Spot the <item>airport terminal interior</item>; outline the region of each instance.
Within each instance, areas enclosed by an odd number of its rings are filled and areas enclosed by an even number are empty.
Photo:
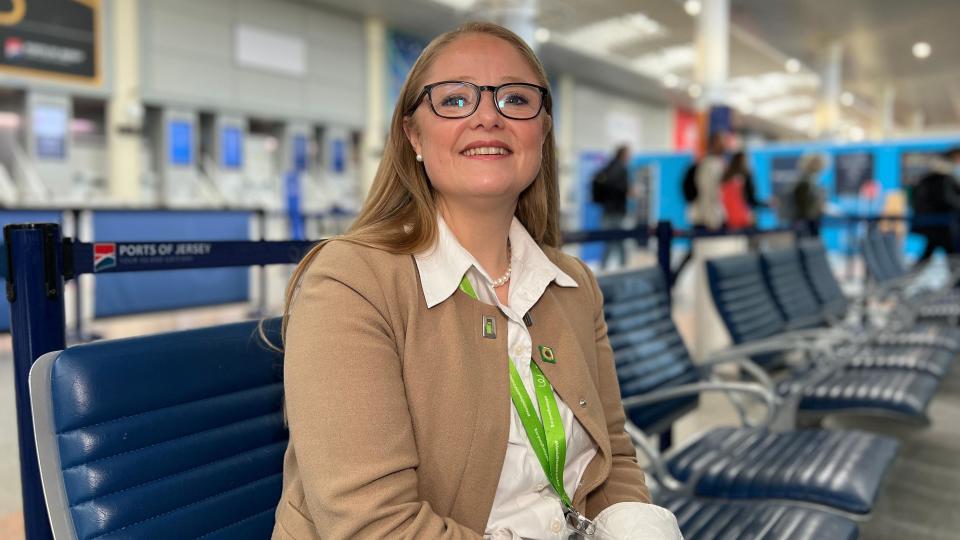
[[[536,117],[550,111],[562,252],[580,258],[597,278],[629,434],[655,503],[672,511],[685,539],[959,539],[960,531],[960,398],[960,263],[960,2],[949,0],[41,0],[0,0],[0,275],[6,283],[0,331],[0,540],[151,538],[256,539],[272,535],[286,444],[278,353],[250,346],[261,320],[268,335],[284,311],[288,281],[299,259],[318,240],[350,232],[390,145],[391,122],[409,72],[432,39],[469,21],[491,21],[517,33],[546,68],[548,89],[501,99],[502,82],[469,80],[480,99],[474,114],[523,123],[506,112],[510,99],[542,100]],[[534,538],[654,539],[642,530],[620,537],[580,532],[568,526]],[[437,92],[428,87],[421,97],[443,121]],[[541,350],[537,361],[563,363],[562,351]],[[327,538],[320,526],[306,537],[287,530],[283,538]],[[482,337],[498,337],[484,318]],[[272,432],[251,423],[270,417]],[[229,367],[241,359],[262,369]]]

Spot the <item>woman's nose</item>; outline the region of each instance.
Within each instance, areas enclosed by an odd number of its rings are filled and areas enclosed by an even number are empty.
[[[483,91],[481,94],[477,110],[473,116],[474,120],[474,127],[478,127],[482,126],[487,128],[496,127],[502,127],[502,117],[498,111],[495,104],[495,98],[493,92]]]

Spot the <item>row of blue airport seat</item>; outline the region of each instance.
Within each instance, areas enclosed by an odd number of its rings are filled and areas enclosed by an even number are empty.
[[[899,446],[895,439],[861,431],[794,428],[793,409],[823,411],[814,405],[829,401],[830,396],[810,395],[809,372],[897,374],[931,381],[935,391],[938,375],[921,368],[852,366],[824,356],[826,350],[848,354],[850,347],[886,347],[882,333],[821,326],[844,318],[848,303],[836,283],[821,248],[804,246],[797,258],[771,256],[766,275],[758,258],[747,270],[753,271],[776,315],[772,322],[738,317],[730,332],[738,343],[762,342],[762,347],[741,346],[694,364],[671,318],[668,286],[657,268],[601,276],[610,343],[613,348],[631,435],[649,458],[656,502],[675,511],[686,539],[737,538],[856,538],[858,529],[851,517],[868,515]],[[264,344],[255,321],[202,329],[80,345],[40,357],[31,373],[30,383],[42,478],[56,538],[99,539],[152,537],[260,539],[269,538],[282,481],[282,458],[288,439],[282,416],[282,355]],[[704,392],[722,392],[763,402],[767,415],[759,422],[741,406],[743,426],[718,428],[661,455],[643,435],[665,433],[679,418],[696,407]],[[775,265],[797,263],[817,302],[789,315],[776,306],[773,281],[789,286],[796,270]],[[780,359],[782,350],[799,347],[813,352],[802,377],[777,383],[767,370],[791,364]],[[948,331],[935,339],[894,346],[904,350],[939,351],[955,345]],[[728,364],[739,366],[750,382],[722,380],[716,368]],[[279,321],[271,319],[263,325],[270,342],[279,343]],[[928,400],[894,409],[921,414]],[[872,404],[895,402],[882,394],[867,392]],[[752,297],[761,292],[752,289],[743,296],[751,309],[759,309]],[[949,362],[929,361],[922,366],[948,368]],[[898,328],[909,343],[911,328]],[[829,340],[813,339],[813,329]],[[787,334],[786,348],[776,338]]]

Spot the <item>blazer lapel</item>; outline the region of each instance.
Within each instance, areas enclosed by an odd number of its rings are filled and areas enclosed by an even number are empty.
[[[535,323],[529,328],[533,344],[533,358],[557,393],[598,446],[602,455],[609,459],[611,452],[604,414],[595,383],[587,366],[581,343],[576,338],[577,334],[568,318],[565,307],[557,300],[551,285],[544,293],[542,297],[532,310]],[[542,345],[548,346],[554,351],[555,363],[544,362],[538,349]]]

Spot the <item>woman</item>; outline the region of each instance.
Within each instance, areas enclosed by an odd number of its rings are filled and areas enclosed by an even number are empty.
[[[744,152],[738,151],[732,158],[721,180],[721,200],[723,204],[726,216],[726,228],[733,230],[739,230],[754,226],[755,220],[749,200],[752,196],[752,184],[747,166]]]
[[[496,25],[475,23],[438,37],[421,54],[401,91],[385,153],[365,206],[347,235],[313,249],[295,270],[288,293],[285,326],[285,399],[290,435],[274,538],[567,538],[566,520],[594,532],[586,518],[596,518],[597,538],[677,538],[673,514],[651,504],[627,434],[598,287],[584,264],[559,252],[556,163],[546,76],[534,54],[516,35]],[[527,429],[542,444],[531,446]]]

